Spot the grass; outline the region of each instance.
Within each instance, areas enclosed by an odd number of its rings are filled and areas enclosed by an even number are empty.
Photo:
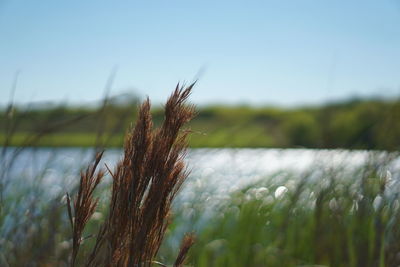
[[[97,135],[93,133],[53,133],[42,137],[42,138],[33,144],[34,146],[39,147],[95,147]],[[31,135],[30,133],[22,133],[21,132],[13,134],[11,141],[11,146],[19,146],[25,142]],[[108,147],[122,147],[123,143],[124,137],[121,133],[120,135],[112,136],[108,141]],[[0,142],[5,139],[5,135],[0,133]]]
[[[251,125],[247,126],[245,125],[241,126],[239,125],[234,127],[222,130],[220,129],[211,129],[207,134],[199,131],[195,131],[190,138],[189,143],[190,147],[194,148],[207,147],[222,147],[226,146],[231,147],[271,147],[273,143],[264,133],[265,131],[262,127]],[[34,146],[41,147],[92,147],[96,145],[97,133],[89,133],[56,133],[48,134],[33,144]],[[112,136],[103,137],[104,141],[107,141],[107,147],[115,147],[119,148],[123,146],[124,136],[121,134],[117,134]],[[31,133],[23,133],[20,132],[13,134],[10,145],[15,146],[21,146],[31,135]],[[0,144],[5,138],[5,134],[0,134]],[[252,143],[247,140],[257,140],[257,143]],[[230,139],[229,143],[227,143],[227,139]]]
[[[170,221],[172,203],[188,174],[183,160],[186,152],[188,131],[180,129],[195,116],[194,106],[185,104],[194,84],[184,88],[178,85],[165,106],[165,118],[160,127],[153,129],[153,123],[150,111],[150,103],[149,98],[140,106],[135,126],[127,132],[124,145],[124,157],[112,171],[107,165],[106,168],[112,179],[111,191],[106,217],[100,224],[90,226],[89,222],[96,212],[100,199],[95,196],[95,190],[105,175],[105,170],[98,168],[103,152],[96,154],[94,163],[81,172],[80,180],[75,193],[66,194],[68,221],[71,228],[70,242],[68,238],[62,242],[65,252],[59,251],[57,243],[61,241],[55,238],[66,231],[62,223],[65,219],[60,212],[60,206],[57,197],[50,200],[45,211],[39,207],[40,194],[45,188],[28,186],[28,195],[14,195],[22,188],[12,188],[8,182],[13,182],[8,176],[12,172],[13,166],[19,164],[18,159],[21,149],[16,149],[7,155],[8,146],[4,146],[1,155],[1,162],[3,169],[8,171],[1,173],[1,189],[2,196],[0,204],[1,248],[8,254],[1,254],[1,260],[3,265],[54,265],[67,264],[72,267],[77,266],[149,266],[156,264],[164,265],[155,261],[155,259]],[[180,247],[177,251],[173,266],[183,266],[188,252],[194,241],[193,234],[187,234],[182,239]],[[90,230],[98,228],[88,247],[81,253],[83,245],[88,237],[84,235],[87,225]],[[25,215],[14,213],[15,203],[21,207],[15,211],[25,213]],[[37,217],[30,215],[33,210],[39,209]],[[38,141],[49,131],[41,131]],[[35,177],[33,183],[39,182],[41,177]],[[12,131],[8,130],[8,137],[13,138]],[[12,189],[16,190],[11,194],[7,193]],[[26,201],[27,196],[32,198]]]
[[[296,182],[285,194],[278,196],[278,185],[271,180],[236,192],[215,211],[215,215],[203,227],[198,235],[198,241],[191,252],[193,266],[312,266],[316,265],[329,266],[398,266],[399,262],[398,254],[399,250],[398,242],[400,233],[398,227],[400,220],[398,192],[385,192],[388,185],[387,177],[368,172],[354,177],[340,177],[338,173],[332,174],[326,173],[323,177],[330,180],[326,185],[324,180],[310,182],[308,177],[287,177],[286,185],[294,178]]]
[[[127,133],[124,146],[124,157],[117,165],[113,171],[107,166],[108,171],[112,177],[112,184],[111,197],[109,201],[108,215],[104,222],[99,228],[92,250],[81,265],[86,266],[150,266],[154,263],[170,220],[172,202],[188,175],[183,159],[187,145],[186,139],[188,132],[181,132],[182,126],[193,118],[195,113],[194,107],[184,104],[194,84],[185,89],[177,87],[167,102],[165,108],[165,119],[160,128],[154,129],[150,109],[150,103],[148,99],[140,106],[138,118],[134,127]],[[67,194],[67,207],[72,230],[72,242],[71,267],[76,266],[79,250],[84,240],[83,234],[85,227],[95,212],[99,199],[93,197],[94,191],[104,176],[105,172],[101,170],[95,171],[102,157],[102,153],[96,155],[94,164],[81,173],[79,188],[73,202]],[[179,267],[183,265],[187,253],[194,242],[193,234],[187,234],[183,239],[177,256],[174,262],[174,266]]]
[[[399,138],[400,130],[400,101],[394,100],[365,99],[326,104],[322,106],[285,108],[273,107],[219,106],[198,107],[198,116],[188,123],[190,127],[194,132],[190,138],[190,147],[284,147],[333,148],[389,150],[394,151],[400,148]],[[10,116],[14,118],[12,146],[21,146],[32,145],[58,147],[72,146],[87,147],[99,145],[96,141],[99,133],[109,137],[105,138],[104,147],[123,147],[123,137],[132,120],[136,119],[136,104],[124,104],[111,98],[105,100],[99,109],[61,106],[45,108],[14,107],[0,111],[0,132],[0,142],[4,143],[9,135],[5,128]],[[162,109],[158,107],[152,109],[153,120],[156,126],[161,124],[164,115]],[[46,129],[46,135],[36,142],[25,143],[25,138],[42,132]]]
[[[172,264],[178,255],[179,241],[187,231],[195,231],[197,240],[189,251],[187,262],[190,266],[305,266],[321,265],[326,266],[396,266],[400,263],[398,257],[400,232],[398,226],[400,222],[400,207],[398,175],[399,170],[382,161],[374,161],[346,173],[338,166],[334,169],[313,168],[305,173],[280,173],[263,178],[258,182],[232,192],[228,197],[218,201],[209,200],[210,192],[200,190],[190,199],[180,199],[175,204],[171,223],[166,230],[165,239],[154,261]],[[61,266],[69,262],[72,245],[70,225],[64,202],[60,198],[45,198],[47,190],[39,185],[35,186],[25,183],[15,185],[15,189],[4,202],[7,209],[6,217],[2,222],[2,234],[1,251],[10,266],[25,266],[31,261],[41,266]],[[95,246],[96,240],[93,236],[107,219],[109,212],[109,184],[105,183],[97,189],[96,196],[101,197],[93,219],[87,224],[83,232],[84,242],[77,257],[77,266],[81,266]],[[385,170],[392,170],[391,175]]]
[[[1,176],[0,229],[0,266],[181,266],[185,264],[192,266],[349,266],[365,267],[398,266],[400,249],[400,201],[399,166],[392,163],[399,157],[398,153],[386,153],[386,157],[374,158],[357,168],[311,168],[303,173],[294,173],[287,170],[260,180],[256,183],[236,190],[227,196],[219,198],[213,192],[195,191],[190,199],[179,199],[178,193],[188,175],[184,160],[189,132],[180,130],[194,115],[193,107],[184,105],[191,89],[184,90],[177,88],[165,106],[165,119],[159,128],[153,129],[149,100],[141,105],[135,127],[129,130],[125,140],[123,157],[114,168],[100,165],[101,154],[97,154],[93,163],[82,169],[80,179],[76,179],[76,186],[62,185],[60,189],[52,193],[53,181],[44,181],[51,168],[46,164],[30,178],[29,172],[22,172],[20,177],[13,176],[7,155],[15,150],[4,149],[0,156],[3,171]],[[215,129],[210,135],[214,137],[216,145],[229,136]],[[250,139],[259,137],[263,131],[258,128],[252,128],[244,135]],[[23,168],[23,157],[19,154],[13,158],[15,167]],[[241,135],[229,137],[235,145],[243,145]],[[51,136],[44,135],[38,142],[43,142]],[[247,125],[244,119],[236,131]],[[61,183],[68,180],[64,177],[57,177]],[[75,166],[76,174],[83,166]],[[16,135],[11,138],[26,138]],[[70,191],[66,197],[65,190]]]

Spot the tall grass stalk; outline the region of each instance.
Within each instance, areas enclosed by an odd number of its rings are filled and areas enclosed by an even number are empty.
[[[183,160],[186,153],[188,131],[181,131],[182,127],[194,117],[195,113],[194,106],[185,104],[194,84],[184,88],[178,85],[168,100],[165,106],[165,119],[160,128],[154,130],[150,110],[150,102],[148,98],[140,107],[136,124],[127,134],[124,147],[124,157],[117,165],[113,171],[108,169],[112,177],[112,188],[109,206],[109,215],[99,230],[92,252],[86,258],[85,266],[150,266],[154,261],[162,242],[171,217],[171,205],[188,174]],[[93,192],[103,176],[101,169],[95,176],[95,170],[101,158],[101,153],[96,159],[95,164],[82,174],[78,193],[75,198],[73,207],[68,197],[68,211],[71,221],[73,236],[73,245],[71,259],[71,266],[75,266],[84,228],[93,214],[98,201],[93,198]],[[174,265],[182,266],[188,251],[194,241],[193,235],[189,234],[184,237]]]

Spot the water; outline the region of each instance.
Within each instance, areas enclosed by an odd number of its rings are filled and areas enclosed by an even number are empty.
[[[357,177],[352,174],[366,164],[375,164],[382,177],[390,177],[391,181],[388,184],[393,192],[399,192],[400,157],[383,152],[335,150],[285,149],[191,149],[188,154],[186,161],[190,174],[175,202],[174,210],[184,218],[168,241],[171,247],[177,248],[184,232],[201,229],[215,213],[219,205],[223,205],[233,192],[249,187],[246,194],[252,197],[270,199],[279,199],[289,191],[295,190],[298,180],[305,176],[324,181],[328,172],[333,171],[342,173],[337,177]],[[79,172],[87,166],[93,159],[94,153],[93,149],[74,148],[32,148],[21,150],[10,148],[0,159],[0,168],[1,181],[6,185],[2,197],[11,198],[6,203],[5,218],[0,229],[0,236],[6,236],[10,233],[14,233],[13,227],[25,223],[29,225],[32,216],[38,217],[50,203],[49,199],[55,199],[59,206],[65,206],[61,196],[72,190],[79,180]],[[105,152],[101,166],[108,165],[111,170],[122,156],[122,150],[114,149],[109,149]],[[107,185],[110,181],[109,176],[103,184]],[[388,164],[383,164],[387,159],[391,159]],[[31,209],[31,204],[35,204],[35,209]],[[102,201],[107,205],[107,198]]]
[[[369,162],[381,162],[390,155],[384,152],[336,150],[290,149],[191,149],[186,159],[187,165],[190,175],[181,193],[181,199],[191,198],[196,191],[211,195],[215,198],[223,198],[234,191],[257,182],[271,175],[275,175],[275,179],[279,182],[279,177],[292,173],[298,174],[309,172],[327,171],[332,168],[344,172],[350,172]],[[79,172],[93,159],[94,153],[93,149],[73,148],[29,148],[19,151],[11,147],[3,158],[3,163],[13,162],[10,168],[3,167],[2,175],[12,183],[21,180],[25,183],[39,184],[47,188],[46,192],[51,196],[68,191],[79,179]],[[122,150],[116,149],[109,149],[105,152],[102,165],[107,164],[111,169],[122,156]],[[400,160],[398,156],[381,172],[390,172],[392,178],[398,179]],[[18,153],[15,160],[10,160],[16,152]]]

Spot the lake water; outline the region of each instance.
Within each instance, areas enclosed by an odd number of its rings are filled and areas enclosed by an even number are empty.
[[[377,171],[379,176],[390,179],[386,193],[391,194],[400,192],[400,157],[383,152],[332,150],[286,149],[193,149],[188,152],[186,162],[190,174],[174,204],[175,213],[183,216],[185,222],[175,229],[176,235],[168,239],[174,247],[178,247],[180,240],[179,236],[185,232],[199,229],[208,223],[209,218],[218,213],[218,208],[229,200],[232,193],[245,188],[245,198],[249,197],[266,200],[280,197],[287,192],[294,191],[299,180],[303,178],[314,179],[319,182],[329,181],[329,174],[336,173],[335,177],[359,179],[361,173],[356,171],[367,164],[378,166]],[[36,206],[35,210],[40,218],[40,207],[45,207],[52,203],[56,203],[61,206],[65,206],[65,193],[70,191],[79,180],[79,173],[94,157],[94,149],[66,148],[32,148],[21,150],[10,148],[4,154],[0,154],[0,180],[5,187],[1,192],[1,197],[10,199],[7,207],[9,213],[0,231],[0,236],[13,231],[13,226],[22,223],[21,218],[30,218],[24,215],[30,212],[32,203]],[[122,156],[122,150],[108,148],[105,152],[101,166],[107,165],[112,169]],[[103,204],[107,205],[107,191],[101,193]],[[106,188],[111,179],[108,176],[102,184]],[[52,198],[55,202],[49,202]]]
[[[181,198],[191,198],[195,192],[201,192],[216,198],[224,198],[232,192],[244,187],[258,182],[273,175],[276,183],[280,183],[280,177],[293,173],[295,177],[300,177],[302,173],[319,173],[330,170],[345,172],[351,172],[367,163],[380,164],[385,167],[380,170],[384,174],[388,172],[394,181],[399,179],[400,157],[391,158],[390,164],[385,165],[381,163],[388,158],[390,154],[383,152],[336,150],[288,149],[193,149],[188,152],[186,160],[190,175],[181,193]],[[7,168],[3,165],[2,175],[8,179],[11,185],[17,181],[27,184],[31,183],[36,185],[39,183],[47,188],[46,192],[51,196],[67,191],[79,180],[79,172],[93,157],[94,153],[93,149],[69,148],[29,148],[19,151],[14,148],[9,148],[3,157],[3,163],[8,162],[14,154],[18,154],[11,167]],[[122,156],[122,150],[116,149],[109,149],[105,151],[103,162],[112,168]]]

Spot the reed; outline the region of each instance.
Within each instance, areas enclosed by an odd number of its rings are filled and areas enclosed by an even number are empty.
[[[93,196],[94,190],[100,182],[104,176],[104,172],[101,170],[95,174],[96,169],[101,159],[103,153],[99,153],[96,157],[94,164],[86,169],[86,172],[82,172],[81,175],[78,194],[75,200],[72,209],[71,199],[68,193],[67,195],[67,201],[68,215],[70,220],[72,231],[72,247],[71,266],[75,266],[76,259],[78,254],[79,248],[83,240],[82,238],[82,234],[87,223],[94,213],[98,203],[98,199],[94,199]]]
[[[109,205],[109,215],[99,230],[92,250],[85,262],[84,266],[149,266],[153,264],[162,242],[171,217],[171,205],[188,174],[184,161],[187,147],[187,137],[190,131],[181,131],[182,127],[195,116],[195,107],[186,103],[194,84],[184,88],[178,84],[175,90],[168,100],[165,106],[165,119],[160,128],[154,130],[150,110],[151,106],[149,98],[140,106],[137,122],[133,128],[127,132],[124,147],[124,156],[112,172],[107,166],[112,179],[111,199]],[[78,192],[74,202],[74,209],[72,209],[71,201],[68,196],[68,212],[71,222],[73,237],[73,242],[71,258],[71,266],[75,266],[84,228],[93,214],[98,201],[93,198],[93,192],[105,173],[101,170],[95,173],[102,154],[98,154],[95,163],[82,173]],[[193,244],[195,238],[191,233],[184,237],[174,265],[182,267],[188,251]]]

